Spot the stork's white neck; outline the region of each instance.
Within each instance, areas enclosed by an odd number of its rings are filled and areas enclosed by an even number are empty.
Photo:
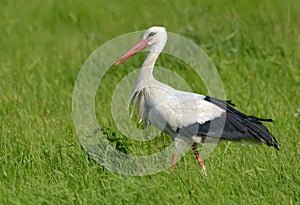
[[[143,64],[142,63],[142,68],[140,69],[148,68],[152,68],[153,71],[153,68],[157,59],[160,54],[160,52],[155,51],[151,51],[151,49],[148,53],[148,54]]]
[[[152,45],[149,49],[148,55],[147,56],[140,70],[136,83],[134,90],[135,93],[137,91],[156,82],[153,75],[153,71],[156,61],[164,47],[166,42],[166,36],[164,39],[157,43]]]
[[[153,74],[154,66],[158,57],[160,54],[160,52],[155,51],[151,50],[153,51],[150,50],[140,70],[138,78],[138,82],[144,84],[148,84],[154,79]]]
[[[134,93],[139,90],[143,89],[143,88],[152,84],[155,80],[153,75],[153,71],[155,63],[160,53],[161,52],[152,51],[150,50],[140,70],[133,92]]]
[[[147,57],[144,62],[142,66],[142,69],[146,67],[154,69],[153,68],[158,57],[164,48],[166,43],[167,36],[165,34],[158,42],[150,46],[149,51]]]

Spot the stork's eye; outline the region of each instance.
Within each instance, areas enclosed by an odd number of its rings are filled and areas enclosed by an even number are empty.
[[[153,32],[151,32],[148,34],[148,38],[155,35],[157,33]]]

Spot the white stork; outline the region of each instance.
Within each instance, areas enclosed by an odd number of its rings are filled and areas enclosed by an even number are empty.
[[[206,137],[211,138],[218,138],[228,140],[253,139],[260,141],[279,150],[278,144],[276,140],[264,125],[259,121],[267,121],[272,122],[272,119],[264,119],[253,116],[249,116],[233,108],[234,104],[229,101],[225,101],[210,97],[189,92],[180,91],[156,80],[153,75],[153,70],[156,60],[166,44],[167,38],[167,33],[164,27],[159,27],[155,26],[148,29],[140,40],[113,65],[117,65],[121,63],[138,52],[149,46],[149,51],[146,59],[141,68],[133,91],[129,101],[134,101],[133,110],[136,103],[138,106],[138,122],[145,121],[145,128],[150,123],[154,125],[172,137],[175,145],[175,153],[173,157],[172,166],[175,167],[179,152],[184,149],[186,139],[192,141],[192,149],[201,168],[205,172],[205,166],[203,161],[200,157],[197,148],[197,144],[205,141]],[[184,139],[177,136],[184,136]]]

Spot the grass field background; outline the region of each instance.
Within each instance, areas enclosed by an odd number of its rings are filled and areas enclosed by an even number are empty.
[[[0,204],[175,204],[300,204],[300,168],[299,164],[300,144],[300,2],[295,0],[283,1],[155,1],[81,1],[77,0],[55,1],[32,1],[2,0],[0,4],[0,178]],[[110,172],[94,161],[89,159],[86,153],[81,147],[74,128],[72,117],[72,92],[76,77],[83,63],[94,50],[107,41],[124,33],[146,29],[153,25],[163,25],[169,31],[186,37],[198,44],[210,57],[216,66],[224,84],[228,99],[232,99],[239,109],[247,113],[274,119],[274,123],[267,125],[280,144],[281,151],[265,146],[250,146],[239,143],[221,142],[206,162],[208,175],[205,179],[201,174],[193,154],[189,152],[178,164],[177,169],[172,173],[168,170],[154,175],[139,177],[129,177]],[[128,70],[111,69],[103,81],[105,85],[97,95],[96,102],[97,111],[105,126],[115,132],[117,140],[131,151],[139,148],[131,149],[124,137],[118,134],[108,109],[113,86],[131,69],[128,64]],[[170,59],[164,56],[156,64],[174,70],[189,83],[194,92],[207,94],[202,82],[189,71],[181,68]],[[129,61],[137,66],[142,64],[142,54]]]

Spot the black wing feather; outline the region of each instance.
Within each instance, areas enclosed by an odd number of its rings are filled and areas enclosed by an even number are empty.
[[[190,125],[186,127],[178,128],[177,131],[179,133],[186,136],[196,136],[194,135],[206,136],[214,138],[218,137],[219,138],[229,140],[252,139],[256,139],[270,146],[274,146],[275,148],[279,150],[279,146],[276,140],[269,131],[260,121],[272,122],[272,119],[266,119],[260,118],[253,116],[249,116],[243,113],[232,107],[234,105],[231,100],[225,101],[210,97],[206,97],[204,100],[208,101],[218,106],[226,111],[221,116],[214,119],[206,122],[202,124],[196,123]]]

